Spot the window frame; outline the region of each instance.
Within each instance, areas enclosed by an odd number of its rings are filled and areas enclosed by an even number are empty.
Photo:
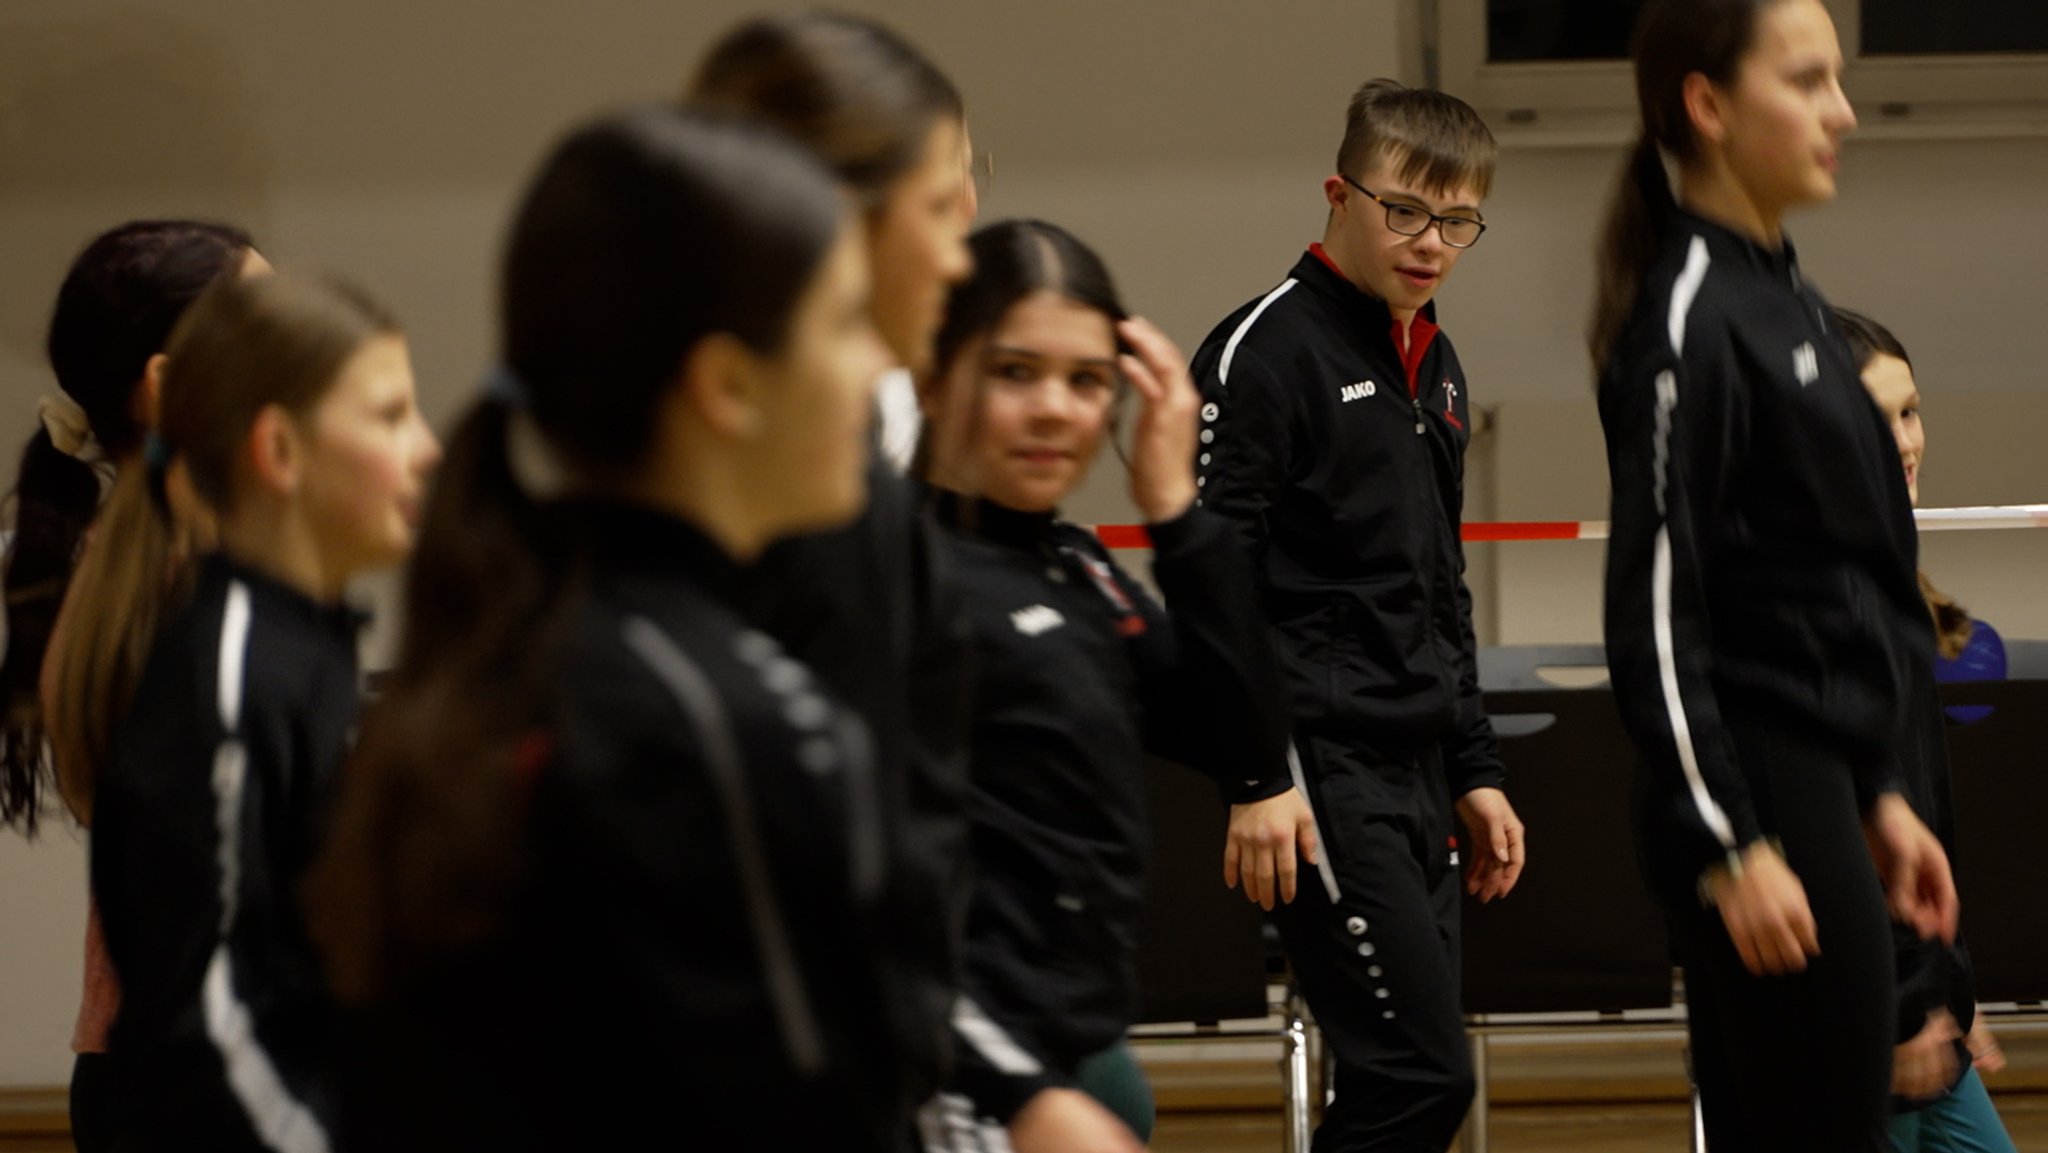
[[[1865,133],[1885,137],[2048,136],[2048,54],[1981,54],[1865,57],[1860,51],[1861,0],[1823,0],[1835,21],[1847,58],[1844,83]],[[1633,82],[1628,61],[1573,61],[1497,64],[1487,62],[1486,0],[1422,0],[1425,22],[1433,24],[1437,85],[1471,102],[1507,142],[1608,143],[1628,138],[1635,126]]]

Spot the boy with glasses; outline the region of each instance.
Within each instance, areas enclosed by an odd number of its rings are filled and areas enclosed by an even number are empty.
[[[1204,395],[1198,464],[1201,504],[1237,521],[1290,684],[1296,788],[1232,810],[1233,832],[1269,846],[1251,858],[1227,857],[1226,876],[1274,914],[1297,976],[1336,1059],[1335,1095],[1316,1137],[1317,1150],[1446,1148],[1464,1119],[1474,1089],[1459,1000],[1458,893],[1462,847],[1465,887],[1483,901],[1507,894],[1523,868],[1523,829],[1505,795],[1493,731],[1481,705],[1460,534],[1464,453],[1470,436],[1469,398],[1455,351],[1437,328],[1432,298],[1466,249],[1479,240],[1497,149],[1473,109],[1450,96],[1375,79],[1352,97],[1336,173],[1324,181],[1327,229],[1278,286],[1229,315],[1200,347],[1192,366]],[[1297,887],[1297,852],[1315,868]]]

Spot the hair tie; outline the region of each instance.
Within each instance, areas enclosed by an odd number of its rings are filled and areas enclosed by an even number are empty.
[[[40,397],[38,403],[38,417],[45,432],[58,452],[89,465],[98,463],[104,459],[104,454],[93,432],[89,419],[83,409],[70,396],[60,393]]]
[[[174,452],[169,443],[159,432],[152,430],[147,435],[144,442],[144,459],[146,464],[153,469],[160,471],[167,468],[173,459]]]
[[[147,490],[159,513],[168,520],[176,520],[171,506],[167,485],[168,470],[175,453],[167,440],[156,430],[151,430],[144,439],[143,452]]]

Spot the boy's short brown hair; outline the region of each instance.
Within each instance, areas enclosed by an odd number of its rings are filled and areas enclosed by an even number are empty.
[[[1399,179],[1441,193],[1469,185],[1483,198],[1490,190],[1498,152],[1494,137],[1476,112],[1462,100],[1436,90],[1411,88],[1389,79],[1373,79],[1359,88],[1348,105],[1345,134],[1337,156],[1338,173],[1358,178],[1377,157],[1397,162]]]

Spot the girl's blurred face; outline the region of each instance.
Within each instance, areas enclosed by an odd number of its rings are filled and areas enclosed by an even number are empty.
[[[869,262],[863,234],[850,217],[796,307],[783,348],[768,361],[769,387],[763,390],[763,432],[757,445],[755,496],[762,520],[779,533],[826,527],[853,519],[865,505],[869,431],[876,382],[890,363],[890,351],[877,332],[871,312]]]
[[[1021,511],[1053,511],[1082,480],[1104,441],[1120,382],[1116,364],[1117,344],[1112,321],[1102,312],[1043,289],[1013,305],[987,337],[968,342],[923,400],[931,431],[931,479],[939,485]]]
[[[417,407],[414,381],[406,343],[400,335],[388,334],[370,338],[343,367],[333,386],[300,423],[307,435],[303,479],[299,494],[328,572],[346,576],[398,563],[413,547],[428,477],[440,456],[440,446]]]
[[[1755,201],[1774,213],[1798,205],[1834,199],[1841,139],[1856,127],[1856,118],[1840,85],[1844,62],[1831,18],[1820,0],[1779,0],[1758,14],[1752,45],[1727,93],[1726,137],[1722,145],[1729,168]]]
[[[1898,357],[1879,354],[1863,369],[1862,380],[1891,431],[1900,454],[1911,499],[1916,506],[1918,502],[1917,481],[1926,446],[1925,432],[1920,413],[1920,399],[1910,366]]]
[[[969,170],[969,143],[964,123],[949,119],[938,122],[928,136],[920,163],[896,179],[869,217],[869,251],[873,272],[873,320],[898,364],[916,371],[927,367],[950,287],[965,279],[973,267],[966,240],[979,204]]]

